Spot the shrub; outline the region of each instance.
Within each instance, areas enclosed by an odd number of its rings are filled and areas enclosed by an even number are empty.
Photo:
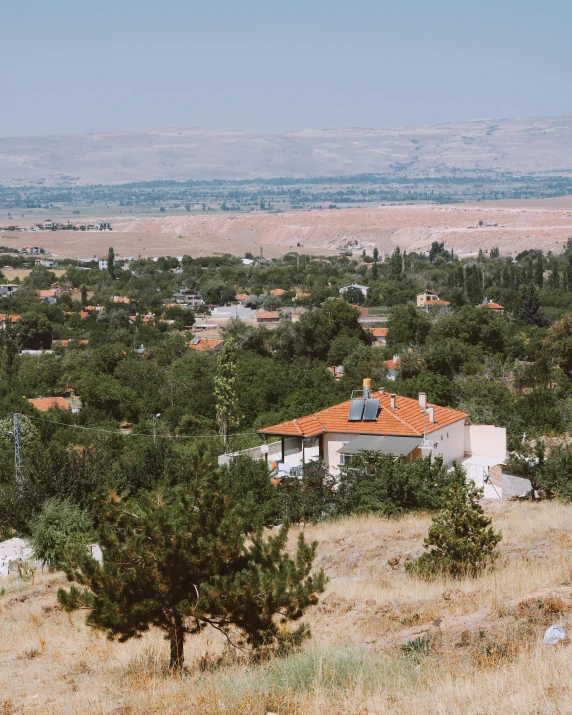
[[[85,551],[93,536],[93,526],[90,516],[76,505],[68,501],[54,498],[46,501],[40,514],[30,523],[30,542],[35,558],[54,569],[62,568],[65,564],[76,557],[81,550]]]
[[[493,531],[490,518],[485,516],[479,500],[482,496],[482,489],[478,489],[471,483],[467,484],[464,479],[458,479],[450,489],[447,495],[445,508],[434,517],[423,545],[430,550],[416,560],[405,564],[408,574],[428,578],[444,575],[460,578],[467,576],[476,577],[495,562],[499,554],[496,548],[502,537],[502,533]]]

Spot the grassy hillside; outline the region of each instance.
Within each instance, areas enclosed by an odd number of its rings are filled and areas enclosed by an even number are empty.
[[[320,605],[307,615],[314,635],[301,652],[261,664],[248,663],[243,655],[226,653],[222,642],[212,631],[187,641],[187,673],[181,678],[167,675],[168,645],[156,631],[128,644],[116,644],[84,627],[82,613],[68,616],[57,607],[55,592],[65,581],[60,574],[38,573],[33,584],[4,578],[5,593],[0,599],[0,713],[117,713],[136,715],[162,713],[304,714],[443,713],[571,713],[572,697],[569,682],[570,645],[567,640],[556,646],[544,646],[541,638],[547,625],[559,624],[569,631],[572,605],[572,512],[560,504],[547,502],[538,504],[502,503],[485,507],[503,533],[502,555],[496,571],[476,581],[415,582],[404,573],[403,562],[420,552],[430,517],[410,516],[393,522],[367,516],[306,528],[307,537],[319,539],[318,562],[331,578]]]

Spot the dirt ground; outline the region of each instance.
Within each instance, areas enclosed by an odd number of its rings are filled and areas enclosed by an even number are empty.
[[[33,242],[58,256],[93,257],[106,255],[109,245],[113,245],[116,255],[143,256],[174,255],[209,255],[228,252],[237,255],[251,254],[276,257],[293,250],[303,253],[329,254],[348,249],[359,255],[364,248],[370,255],[376,245],[382,255],[391,253],[396,245],[407,251],[426,251],[435,239],[462,256],[476,254],[481,247],[485,251],[498,246],[502,255],[515,255],[528,247],[559,252],[568,237],[572,237],[572,197],[561,197],[556,199],[452,205],[387,206],[336,210],[286,212],[279,214],[217,215],[195,215],[171,217],[107,217],[114,229],[113,233],[72,232],[2,233],[1,242],[20,248]],[[494,224],[488,227],[472,228],[480,222]]]
[[[157,630],[122,645],[86,628],[82,612],[68,616],[57,607],[56,590],[66,582],[60,574],[37,573],[34,584],[10,577],[1,580],[5,593],[0,598],[0,714],[5,715],[112,715],[212,714],[263,715],[270,712],[282,715],[417,715],[423,713],[486,715],[572,713],[572,690],[569,683],[570,642],[568,637],[557,646],[546,646],[541,639],[548,625],[560,625],[569,635],[572,627],[572,516],[569,508],[555,503],[538,504],[507,502],[486,505],[497,529],[502,529],[501,556],[496,570],[476,580],[426,582],[415,581],[405,573],[404,562],[421,552],[430,518],[419,514],[392,521],[373,517],[353,518],[306,528],[306,537],[319,540],[317,563],[330,578],[320,604],[306,614],[313,636],[300,653],[257,665],[224,653],[221,640],[213,631],[186,639],[186,673],[181,677],[170,676],[166,669],[168,646]]]

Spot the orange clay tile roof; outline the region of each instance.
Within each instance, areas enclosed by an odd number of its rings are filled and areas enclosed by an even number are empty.
[[[395,370],[399,369],[399,365],[400,361],[399,359],[395,360],[392,359],[384,361],[384,364],[386,368],[391,370],[391,369]]]
[[[40,412],[44,412],[52,408],[57,408],[69,410],[70,407],[67,401],[61,397],[42,397],[38,398],[34,398],[28,399],[28,402]]]
[[[436,300],[430,301],[430,304],[433,305],[450,305],[450,302],[445,300],[438,299]]]
[[[248,295],[246,294],[240,293],[235,296],[235,299],[239,301],[243,301],[248,299]]]
[[[5,322],[9,322],[13,323],[17,322],[20,318],[21,316],[17,314],[12,314],[8,315],[4,314],[0,314],[0,321]]]
[[[280,317],[278,312],[276,312],[270,311],[272,312],[264,311],[259,311],[256,316],[258,320],[262,319],[271,320],[279,320]]]
[[[111,300],[115,303],[122,303],[129,304],[131,303],[131,299],[127,297],[123,296],[113,296]]]
[[[194,344],[191,342],[186,345],[190,348],[199,351],[204,351],[213,349],[222,344],[224,341],[216,339],[201,338],[199,343]]]
[[[309,293],[303,292],[296,293],[296,299],[311,297],[311,294]]]
[[[81,319],[83,319],[89,316],[90,314],[89,312],[85,311],[81,311],[79,314]]]
[[[494,310],[504,310],[504,307],[498,304],[493,302],[490,302],[485,304],[481,304],[477,307],[481,308],[485,307]]]
[[[384,337],[386,337],[388,332],[388,328],[382,328],[384,327],[380,328],[370,328],[368,329],[371,334],[372,335],[377,338]]]
[[[277,289],[273,289],[269,291],[271,295],[278,297],[279,297],[285,294],[287,292],[284,290],[279,288]]]
[[[36,295],[40,298],[51,297],[55,297],[56,295],[56,289],[47,289],[43,290],[38,290]]]
[[[421,411],[417,400],[396,395],[396,410],[391,409],[390,394],[375,391],[371,396],[380,399],[380,410],[376,421],[364,421],[350,422],[348,419],[351,400],[342,403],[310,415],[257,430],[259,433],[276,435],[313,437],[323,433],[342,433],[411,436],[423,436],[424,424],[424,416]],[[433,405],[435,424],[426,419],[426,429],[428,433],[468,417],[468,413],[437,405]]]

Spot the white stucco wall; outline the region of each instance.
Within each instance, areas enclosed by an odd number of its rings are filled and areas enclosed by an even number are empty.
[[[348,443],[357,436],[357,434],[337,433],[326,433],[324,436],[324,461],[328,466],[331,473],[335,475],[339,472],[340,460],[340,455],[336,452],[341,446]]]
[[[469,455],[492,455],[502,457],[504,462],[506,455],[506,428],[498,427],[491,425],[467,425],[465,428],[465,453]]]
[[[462,461],[465,451],[465,422],[464,418],[456,422],[435,430],[429,433],[428,438],[434,442],[434,446],[430,453],[434,459],[437,455],[441,455],[445,464],[449,464],[454,460]]]

